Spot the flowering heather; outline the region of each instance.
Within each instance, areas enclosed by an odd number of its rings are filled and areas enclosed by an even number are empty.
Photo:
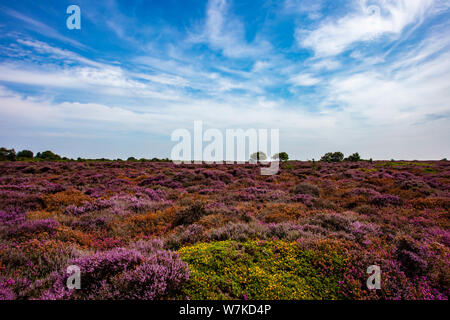
[[[450,164],[446,161],[424,162],[350,162],[335,163],[290,161],[281,165],[280,173],[273,176],[260,176],[258,167],[244,164],[226,165],[177,165],[169,163],[119,161],[99,162],[0,162],[0,299],[305,299],[448,299],[450,287],[448,276],[450,272]],[[382,290],[367,290],[367,266],[379,265],[382,272]],[[77,264],[81,272],[81,290],[68,289],[66,267]]]
[[[28,235],[43,232],[54,234],[59,224],[56,220],[52,219],[44,219],[40,220],[29,220],[25,221],[18,225],[10,228],[7,232],[8,236],[13,236]]]
[[[63,269],[60,273],[54,272],[50,278],[54,283],[52,288],[43,292],[41,296],[42,299],[146,299],[157,299],[177,295],[183,285],[189,278],[189,272],[186,264],[181,260],[177,254],[164,250],[160,242],[152,242],[148,245],[142,242],[130,249],[118,248],[85,256],[68,261],[68,265],[75,265],[79,267],[83,278],[83,290],[68,289],[64,286],[68,278]]]
[[[308,206],[312,206],[313,197],[311,195],[307,194],[297,194],[292,197],[292,201],[296,202],[300,202],[303,203]]]

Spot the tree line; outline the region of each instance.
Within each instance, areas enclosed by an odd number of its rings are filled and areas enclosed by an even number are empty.
[[[41,152],[39,152],[35,155],[32,151],[28,150],[23,150],[16,153],[14,149],[9,149],[2,147],[0,149],[0,161],[125,161],[120,159],[113,160],[105,158],[89,159],[78,157],[76,160],[71,158],[63,157],[49,150]],[[134,161],[165,162],[171,161],[167,158],[160,159],[156,158],[149,159],[143,158],[137,159],[134,157],[129,157],[126,161]]]
[[[20,161],[33,160],[40,161],[38,160],[47,161],[74,161],[76,160],[63,157],[49,150],[37,153],[35,156],[31,150],[22,150],[16,153],[14,149],[9,149],[2,147],[0,150],[0,161]],[[338,162],[347,161],[352,162],[363,161],[358,153],[354,153],[345,158],[343,152],[327,152],[321,157],[320,161],[325,162]],[[250,161],[265,161],[268,157],[263,151],[254,152],[250,157]],[[134,157],[130,157],[125,161],[140,161],[163,162],[170,162],[168,158],[161,159],[157,158],[148,159],[142,158],[138,159]],[[280,152],[273,156],[272,159],[284,162],[289,161],[289,155],[285,152]],[[114,161],[106,158],[94,159],[86,159],[78,157],[76,161]],[[115,161],[124,161],[120,159],[115,159]],[[372,162],[372,159],[368,160]]]

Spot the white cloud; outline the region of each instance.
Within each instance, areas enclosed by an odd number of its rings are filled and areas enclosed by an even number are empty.
[[[279,128],[283,130],[296,131],[300,133],[310,130],[318,130],[322,127],[334,127],[334,121],[328,116],[282,107],[277,101],[271,101],[262,97],[258,99],[240,99],[240,105],[234,99],[221,103],[210,100],[190,100],[167,104],[164,109],[154,105],[148,105],[139,112],[134,111],[124,107],[111,107],[103,104],[70,102],[56,103],[48,99],[36,98],[28,98],[0,89],[0,116],[3,120],[20,119],[19,123],[24,123],[38,125],[43,128],[57,128],[67,130],[85,128],[101,134],[103,130],[132,130],[136,132],[142,132],[163,134],[169,136],[172,130],[192,125],[194,120],[202,120],[208,125],[221,129],[238,127],[243,128]]]
[[[255,62],[252,69],[252,72],[259,72],[266,69],[271,67],[273,65],[270,62],[266,61],[261,61],[259,60]]]
[[[179,86],[184,87],[189,86],[189,81],[183,78],[183,77],[166,74],[151,74],[137,73],[132,74],[139,78],[145,79],[150,81],[166,85],[177,86]]]
[[[200,43],[208,43],[210,47],[216,50],[220,50],[225,56],[232,58],[254,57],[268,52],[271,48],[270,43],[263,39],[257,36],[252,43],[248,43],[245,39],[245,28],[243,22],[229,12],[229,5],[226,0],[209,0],[207,7],[206,19],[203,31],[198,34],[191,35],[190,41]]]
[[[323,4],[323,0],[285,0],[283,4],[283,13],[288,14],[305,14],[311,19],[317,19],[322,16],[321,11]]]
[[[297,40],[301,46],[314,50],[316,56],[331,56],[340,54],[347,49],[354,43],[361,41],[370,41],[378,39],[383,36],[398,37],[402,32],[406,26],[415,23],[420,23],[427,11],[433,5],[433,0],[374,0],[372,5],[367,5],[366,1],[360,1],[361,5],[353,12],[343,17],[336,20],[327,19],[315,30],[309,31],[299,28],[295,31]]]
[[[313,86],[321,82],[321,80],[317,78],[315,78],[310,74],[300,74],[290,78],[290,82],[297,86]]]
[[[43,23],[21,13],[11,9],[2,7],[1,10],[8,15],[17,19],[25,23],[25,27],[43,35],[48,37],[68,43],[76,47],[81,48],[86,48],[85,45],[71,38],[64,36],[58,32],[54,29]]]
[[[135,80],[128,76],[126,72],[119,67],[92,68],[90,67],[70,67],[62,68],[52,65],[40,65],[39,67],[31,65],[15,64],[0,64],[0,81],[50,88],[61,88],[73,90],[82,90],[98,94],[129,97],[150,98],[168,100],[176,100],[181,98],[180,93],[173,90],[153,87],[150,84]]]
[[[375,126],[396,126],[404,128],[428,120],[437,116],[444,117],[450,117],[450,53],[445,53],[434,59],[424,62],[419,65],[412,65],[408,68],[404,68],[397,71],[389,67],[379,71],[369,71],[343,76],[339,76],[330,81],[329,94],[329,103],[341,105],[339,112],[351,118],[360,117],[365,123]]]
[[[66,50],[55,47],[43,42],[35,40],[23,39],[18,39],[17,42],[25,46],[33,48],[36,52],[46,54],[50,54],[53,58],[58,59],[65,59],[96,67],[103,67],[106,65],[81,56],[69,50]]]
[[[321,60],[317,60],[311,63],[311,67],[316,70],[333,70],[337,69],[341,67],[341,63],[338,61],[331,59],[319,59]]]

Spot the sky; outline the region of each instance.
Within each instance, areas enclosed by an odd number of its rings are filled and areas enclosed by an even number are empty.
[[[328,151],[340,151],[347,155],[358,151],[363,158],[426,160],[450,157],[450,2],[442,0],[349,0],[345,1],[301,0],[252,0],[78,1],[25,1],[0,0],[0,146],[37,151],[51,150],[63,156],[92,158],[169,157],[176,142],[171,141],[171,133],[181,127],[193,131],[194,120],[202,120],[205,128],[230,129],[280,129],[280,150],[288,153],[291,159],[317,159]],[[68,29],[66,8],[74,3],[81,9],[81,29]]]

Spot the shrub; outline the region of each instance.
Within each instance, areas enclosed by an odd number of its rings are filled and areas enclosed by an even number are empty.
[[[188,263],[191,271],[190,280],[183,289],[184,294],[191,299],[241,299],[245,296],[249,299],[336,299],[342,297],[338,292],[345,275],[345,258],[334,250],[332,246],[326,246],[322,249],[314,250],[302,250],[295,242],[289,243],[281,241],[266,241],[256,240],[242,243],[231,241],[224,241],[208,243],[202,243],[192,246],[183,248],[179,251],[182,259]]]
[[[372,201],[373,204],[379,206],[386,206],[390,205],[397,206],[402,204],[402,200],[398,196],[392,195],[380,195],[373,198]]]
[[[427,262],[423,259],[424,250],[419,243],[410,237],[406,236],[401,236],[398,240],[397,238],[396,251],[397,259],[401,262],[402,266],[407,274],[411,276],[423,275],[428,267]]]
[[[303,229],[303,226],[295,224],[288,222],[273,224],[269,224],[268,228],[267,239],[275,238],[286,241],[294,241],[298,239],[303,236],[307,236]]]
[[[13,209],[9,209],[4,211],[2,209],[0,212],[0,227],[4,226],[8,227],[20,224],[20,223],[24,222],[25,218],[25,213],[21,212],[22,211],[17,211]]]
[[[315,209],[324,209],[337,210],[338,207],[337,206],[333,201],[327,199],[317,198],[313,200],[313,202],[312,207]]]
[[[321,157],[321,161],[328,162],[339,162],[343,161],[344,157],[343,153],[341,152],[337,152],[331,153],[333,152],[329,152],[327,153]]]
[[[59,224],[56,220],[52,219],[43,219],[39,220],[27,220],[23,222],[15,228],[11,228],[8,233],[9,236],[17,236],[34,234],[44,232],[46,232],[50,234],[54,234]]]
[[[313,203],[313,199],[314,199],[311,195],[307,194],[296,194],[290,199],[295,202],[300,202],[310,207]]]
[[[34,153],[32,151],[28,150],[23,150],[19,152],[18,152],[16,156],[18,158],[32,158],[34,157]]]
[[[202,217],[208,214],[204,207],[200,202],[196,202],[188,207],[188,208],[177,212],[175,215],[174,223],[174,226],[183,225],[188,225],[197,222]]]
[[[333,231],[350,231],[351,227],[351,221],[348,217],[335,213],[337,214],[319,214],[312,218],[311,223],[320,225],[322,227],[328,230]]]
[[[82,282],[83,290],[71,290],[66,287],[66,282],[69,276],[66,274],[66,270],[61,270],[61,274],[55,273],[52,276],[54,283],[53,287],[42,294],[41,299],[45,300],[64,299],[91,299],[100,298],[102,293],[109,288],[110,283],[109,279],[117,273],[122,272],[135,266],[142,262],[143,257],[137,250],[129,250],[122,248],[118,248],[107,251],[96,253],[69,261],[67,265],[75,265],[79,267],[82,277]]]
[[[3,147],[1,148],[0,149],[0,161],[14,161],[16,158],[16,154],[14,149],[7,149]]]
[[[316,185],[304,182],[295,186],[294,190],[292,191],[296,194],[300,194],[309,195],[315,197],[319,197],[320,193],[319,189]]]
[[[186,227],[181,227],[177,232],[173,234],[168,237],[165,243],[169,249],[179,249],[183,245],[196,243],[202,239],[204,229],[203,226],[196,224],[192,224]]]
[[[50,211],[56,211],[60,210],[62,211],[66,209],[66,207],[72,205],[77,207],[86,206],[88,205],[86,204],[95,200],[78,190],[74,189],[69,189],[64,191],[53,194],[44,195],[42,198],[46,209]],[[69,210],[74,210],[71,206]]]
[[[368,205],[362,205],[354,209],[356,213],[357,212],[360,213],[360,214],[372,216],[376,215],[378,212],[378,210]]]
[[[51,151],[48,150],[41,153],[39,151],[36,155],[36,158],[43,160],[49,161],[60,160],[61,160],[61,158],[60,156],[56,154]]]
[[[113,277],[111,286],[112,290],[108,290],[105,296],[116,299],[131,299],[152,300],[172,297],[176,297],[180,292],[182,287],[189,279],[189,271],[187,265],[180,259],[178,254],[163,250],[157,250],[149,256],[145,258],[143,263],[135,268]]]
[[[361,160],[359,153],[355,153],[349,156],[344,160],[352,162],[357,162]]]
[[[288,161],[289,157],[287,153],[285,152],[281,152],[277,154],[275,154],[272,158],[276,160],[277,160],[277,159],[284,162],[287,161]]]
[[[214,229],[209,231],[206,236],[209,240],[216,241],[228,240],[245,241],[249,239],[264,238],[267,231],[267,227],[258,223],[253,223],[249,224],[245,223],[234,223],[232,222],[224,226],[216,229]]]
[[[72,227],[79,228],[86,231],[107,230],[111,228],[110,224],[112,220],[112,218],[108,216],[98,216],[86,215],[79,218],[81,219],[76,220],[72,223]]]
[[[42,293],[41,298],[45,300],[64,299],[158,299],[174,297],[179,293],[181,287],[189,278],[189,271],[186,264],[182,262],[177,254],[164,250],[163,246],[161,241],[151,241],[145,242],[141,241],[129,249],[117,248],[68,261],[68,265],[77,265],[80,269],[82,290],[71,290],[66,287],[67,276],[64,269],[60,274],[56,273],[52,274],[53,286]]]
[[[14,280],[10,278],[11,279],[1,279],[0,277],[0,300],[12,300],[16,299],[16,296],[12,287],[14,284]]]

